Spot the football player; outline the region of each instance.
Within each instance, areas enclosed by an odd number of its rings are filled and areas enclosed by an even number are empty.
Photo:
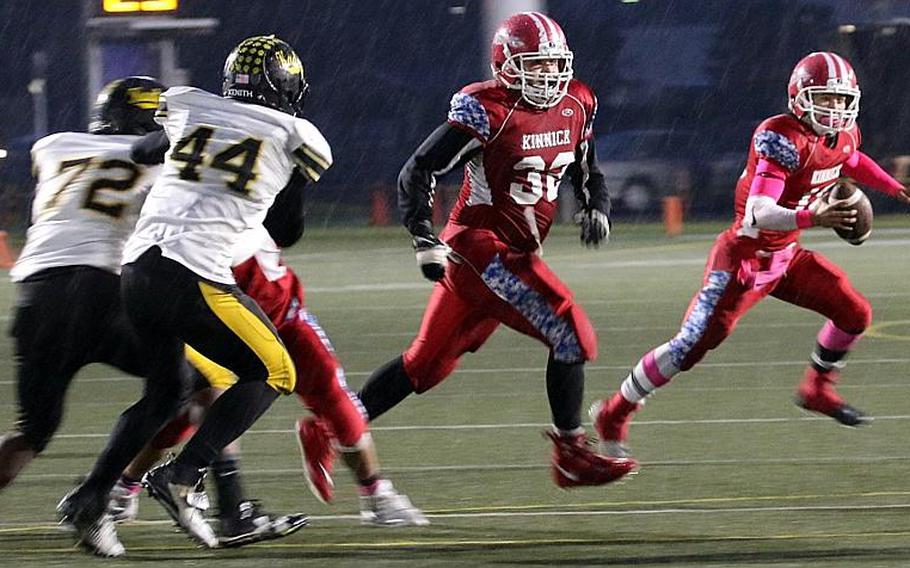
[[[7,486],[31,460],[45,449],[61,422],[66,391],[74,375],[87,364],[101,361],[129,373],[147,378],[144,397],[122,414],[116,428],[153,435],[158,426],[141,427],[145,417],[157,421],[166,420],[176,411],[190,376],[183,367],[163,369],[156,367],[157,348],[142,341],[128,319],[120,295],[120,261],[124,244],[135,224],[140,208],[158,169],[139,165],[130,159],[131,145],[148,133],[162,129],[153,119],[163,86],[150,77],[129,77],[108,83],[97,97],[87,133],[65,132],[44,137],[32,147],[33,168],[38,181],[32,206],[32,221],[23,250],[10,275],[19,290],[12,327],[17,373],[18,421],[14,430],[0,441],[0,488]],[[123,554],[118,541],[106,538],[111,520],[99,517],[82,526],[82,545],[105,556]]]
[[[822,255],[802,247],[799,240],[801,230],[815,226],[849,229],[855,222],[856,211],[836,201],[828,201],[825,196],[843,175],[910,204],[910,192],[859,149],[861,137],[856,121],[859,111],[860,91],[853,68],[842,56],[831,52],[815,52],[800,60],[794,69],[789,82],[789,112],[768,118],[759,125],[752,136],[746,167],[737,184],[733,225],[718,236],[707,262],[701,290],[692,299],[679,332],[672,339],[645,354],[622,383],[618,392],[591,409],[605,451],[613,455],[627,455],[626,439],[632,415],[651,392],[667,384],[678,372],[689,370],[730,335],[742,315],[767,295],[826,316],[796,396],[798,406],[826,415],[847,426],[860,426],[871,419],[844,401],[834,388],[847,356],[872,321],[870,303],[853,286],[844,271]]]
[[[541,341],[550,351],[545,379],[554,427],[546,433],[553,442],[552,474],[559,487],[607,484],[633,471],[636,462],[596,454],[587,443],[581,421],[585,362],[596,357],[597,341],[593,326],[568,289],[543,260],[541,248],[554,219],[559,184],[567,174],[581,203],[581,239],[585,245],[596,246],[608,242],[610,204],[603,178],[595,159],[591,132],[597,104],[591,88],[573,77],[573,56],[560,25],[540,12],[513,14],[500,25],[492,41],[492,70],[496,79],[468,85],[452,97],[447,122],[435,129],[408,160],[399,175],[399,205],[423,275],[435,283],[418,335],[405,352],[374,372],[358,394],[372,421],[413,393],[424,393],[451,375],[464,353],[477,351],[501,324]],[[437,238],[430,220],[436,176],[464,166],[464,180],[460,195],[442,232]]]
[[[315,317],[305,307],[303,286],[294,272],[282,262],[280,249],[264,229],[250,229],[241,239],[235,253],[233,271],[238,286],[262,307],[277,329],[295,364],[298,376],[295,393],[321,420],[301,419],[298,428],[307,433],[299,437],[301,447],[316,465],[327,462],[328,466],[317,466],[317,472],[306,471],[312,491],[324,503],[333,499],[333,482],[322,470],[331,466],[335,453],[334,445],[320,445],[328,436],[313,430],[321,427],[322,420],[329,424],[346,462],[353,472],[358,483],[361,502],[361,516],[364,523],[382,526],[427,525],[427,519],[405,496],[397,493],[391,483],[381,475],[376,451],[356,395],[348,390],[344,371],[327,336]],[[111,511],[116,521],[135,519],[138,507],[139,480],[167,449],[179,443],[191,430],[191,417],[187,411],[169,424],[126,470],[112,493]],[[254,511],[255,504],[245,505],[237,473],[238,448],[231,445],[212,467],[217,487],[220,511],[232,511],[244,505]],[[234,517],[221,517],[220,543],[224,546],[233,546],[272,537],[285,527],[283,523],[259,523],[256,530],[244,536],[231,528],[238,523]],[[230,371],[208,360],[190,348],[188,358],[216,391],[228,388],[237,379]]]
[[[138,158],[164,155],[164,163],[143,207],[135,231],[124,246],[122,292],[126,311],[144,343],[157,346],[156,373],[171,374],[184,363],[184,345],[188,345],[203,356],[235,373],[239,379],[213,403],[199,429],[176,458],[150,479],[150,490],[177,524],[204,547],[217,546],[218,540],[191,496],[205,469],[216,459],[226,445],[247,430],[281,395],[295,391],[296,368],[271,321],[237,286],[230,267],[236,243],[247,228],[263,224],[279,245],[288,246],[297,241],[303,229],[302,195],[305,184],[317,181],[333,161],[329,145],[315,126],[299,117],[308,87],[300,58],[287,43],[272,36],[257,36],[242,41],[226,58],[221,96],[190,87],[174,87],[163,93],[156,118],[165,130],[142,141],[132,152]],[[104,515],[110,491],[126,466],[152,437],[117,431],[88,478],[62,501],[58,511],[80,531]],[[149,414],[146,426],[156,432],[170,417]]]

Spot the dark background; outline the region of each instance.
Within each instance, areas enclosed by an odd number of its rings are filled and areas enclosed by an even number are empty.
[[[692,214],[728,216],[737,163],[741,164],[752,128],[764,117],[785,110],[787,78],[794,64],[808,51],[835,49],[854,63],[863,91],[860,122],[864,132],[864,149],[893,169],[902,162],[891,158],[910,153],[910,118],[905,101],[909,86],[910,27],[897,18],[910,16],[909,2],[872,0],[643,0],[634,4],[614,0],[550,0],[546,11],[563,26],[576,57],[576,76],[589,83],[601,99],[596,131],[620,142],[630,132],[633,143],[617,142],[633,161],[654,149],[650,170],[686,169]],[[488,38],[483,26],[482,0],[254,0],[246,1],[182,0],[178,17],[217,17],[221,23],[212,35],[178,37],[179,60],[192,85],[218,91],[224,57],[237,42],[251,35],[274,33],[294,46],[303,59],[312,88],[306,115],[322,130],[333,147],[336,163],[313,193],[312,206],[324,222],[367,222],[372,191],[391,192],[398,169],[421,139],[445,117],[450,96],[463,85],[486,78]],[[87,120],[84,7],[80,0],[0,1],[0,145],[11,153],[0,165],[0,224],[14,228],[22,224],[29,191],[27,151],[34,139],[32,101],[27,88],[32,75],[33,53],[47,52],[48,131],[82,130]],[[655,133],[666,141],[659,149],[635,147],[641,130]],[[124,45],[113,53],[120,67],[134,65],[135,46]],[[617,213],[648,217],[658,213],[652,200],[640,210],[626,209],[620,195]],[[676,190],[655,182],[653,200]],[[610,190],[621,195],[627,179],[612,183]],[[845,34],[839,26],[856,25],[854,32]]]

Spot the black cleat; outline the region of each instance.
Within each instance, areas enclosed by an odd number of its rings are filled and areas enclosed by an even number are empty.
[[[802,396],[797,396],[794,401],[799,407],[805,410],[822,414],[831,417],[843,426],[852,427],[856,427],[868,425],[872,423],[874,419],[862,411],[844,402],[830,410],[826,409],[813,408]]]
[[[220,517],[220,529],[219,544],[223,547],[238,547],[258,542],[285,537],[299,530],[308,524],[308,517],[303,514],[292,514],[275,517],[261,510],[258,501],[243,501],[231,514]]]
[[[168,462],[149,471],[142,479],[143,486],[147,489],[150,496],[158,502],[181,529],[200,545],[207,548],[214,548],[218,546],[218,541],[213,530],[204,517],[204,512],[208,502],[203,490],[201,480],[193,487],[172,483],[173,473],[173,462]]]

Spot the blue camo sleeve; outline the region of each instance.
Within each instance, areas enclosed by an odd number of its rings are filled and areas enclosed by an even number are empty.
[[[476,134],[481,141],[485,143],[488,139],[490,135],[490,124],[489,117],[486,110],[477,98],[469,94],[459,92],[452,97],[448,114],[448,121],[451,123],[456,123],[466,127]]]
[[[784,135],[774,131],[766,130],[760,132],[755,135],[753,143],[755,148],[756,154],[761,158],[772,160],[778,163],[789,171],[794,171],[800,167],[800,159],[799,152],[795,143]]]

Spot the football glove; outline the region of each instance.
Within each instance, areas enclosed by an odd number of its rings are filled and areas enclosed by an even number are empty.
[[[581,226],[580,241],[588,247],[597,247],[601,244],[606,244],[609,240],[611,223],[607,215],[600,211],[594,208],[579,212],[576,216],[576,222]]]
[[[431,232],[423,232],[423,234],[413,235],[412,244],[416,254],[417,263],[424,277],[434,282],[444,279],[447,262],[447,255],[451,251],[450,247],[440,240]]]

